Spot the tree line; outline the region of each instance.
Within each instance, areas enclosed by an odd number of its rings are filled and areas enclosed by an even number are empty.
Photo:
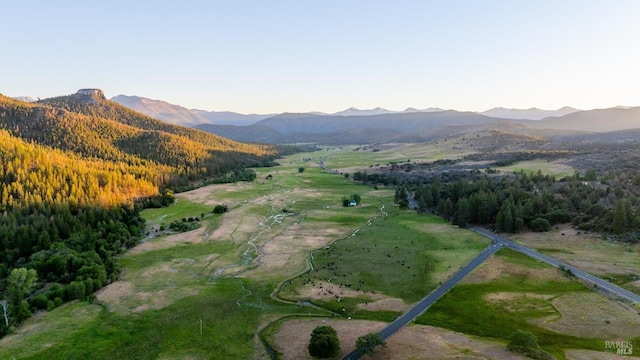
[[[556,224],[571,222],[578,229],[611,234],[623,240],[636,241],[640,238],[638,227],[640,223],[640,172],[632,176],[627,172],[609,171],[599,177],[592,169],[583,174],[577,173],[559,180],[549,175],[544,175],[540,172],[529,174],[523,171],[505,176],[492,176],[485,174],[475,174],[469,179],[462,179],[452,182],[443,182],[437,177],[426,183],[404,182],[396,188],[396,202],[401,203],[410,192],[417,202],[419,211],[435,213],[462,227],[469,223],[492,226],[496,231],[516,233],[526,228],[535,231],[546,231]]]

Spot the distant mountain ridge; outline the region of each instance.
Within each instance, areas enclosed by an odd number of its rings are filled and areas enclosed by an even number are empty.
[[[227,111],[210,111],[194,109],[189,109],[160,100],[154,100],[138,96],[116,95],[111,100],[131,109],[160,120],[174,124],[195,127],[200,124],[247,126],[272,117],[291,113],[273,114],[243,114]],[[520,109],[498,107],[475,113],[496,119],[519,120],[541,120],[551,117],[560,117],[585,110],[567,106],[554,110],[548,110],[536,108]],[[422,109],[411,107],[401,111],[396,111],[378,107],[371,109],[360,109],[353,107],[333,113],[314,112],[302,113],[315,116],[342,117],[356,117],[413,113],[422,113],[441,112],[446,110],[436,107],[430,107]],[[617,109],[629,109],[633,107],[616,106]],[[469,113],[459,111],[459,113]]]
[[[435,108],[417,109],[412,107],[408,108],[403,111],[395,111],[389,110],[379,107],[371,109],[359,109],[353,107],[331,114],[325,114],[323,115],[342,116],[365,116],[376,115],[391,114],[404,113],[427,112],[431,112],[444,111],[444,109],[439,108]]]
[[[138,96],[116,95],[111,100],[129,108],[149,116],[169,123],[186,126],[193,126],[198,124],[209,123],[224,125],[248,125],[274,115],[270,114],[263,115],[253,114],[248,115],[225,111],[218,112],[193,109],[189,109],[160,100],[154,100]]]
[[[565,115],[576,112],[581,110],[566,106],[556,110],[545,110],[536,108],[524,109],[517,109],[497,107],[479,113],[481,114],[497,118],[524,120],[540,120],[549,117],[556,117]]]
[[[384,108],[364,109],[351,108],[331,114],[315,112],[305,113],[285,113],[272,116],[257,115],[249,120],[248,115],[232,113],[190,110],[163,102],[136,97],[137,103],[171,105],[187,115],[190,120],[179,120],[177,113],[164,112],[163,116],[144,107],[140,111],[156,118],[176,122],[189,122],[193,127],[241,142],[278,143],[308,142],[326,144],[365,144],[375,142],[412,142],[429,141],[446,137],[448,133],[462,134],[477,131],[504,130],[514,134],[554,138],[571,135],[578,136],[593,132],[606,132],[640,128],[640,108],[620,106],[608,109],[586,110],[564,107],[556,110],[495,108],[482,112],[465,112],[435,108],[416,109],[408,108],[403,111],[392,111]],[[220,115],[237,117],[224,123],[218,120]],[[122,100],[120,95],[113,100]],[[238,126],[245,119],[245,125]]]
[[[224,127],[208,124],[195,127],[240,141],[278,143],[312,142],[322,144],[367,144],[377,142],[423,142],[441,139],[454,135],[473,134],[478,131],[500,130],[515,134],[548,138],[557,138],[565,136],[576,136],[597,132],[601,133],[629,129],[640,128],[640,107],[632,108],[617,108],[573,112],[559,117],[550,117],[540,120],[522,120],[491,117],[471,112],[460,112],[452,110],[434,112],[392,113],[373,115],[323,115],[286,113],[265,119],[249,126],[239,127],[230,126]]]

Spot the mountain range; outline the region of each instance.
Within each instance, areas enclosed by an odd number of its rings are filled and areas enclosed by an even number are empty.
[[[119,95],[112,98],[111,104],[119,104],[148,116],[171,124],[188,126],[240,142],[263,143],[286,143],[309,142],[323,144],[337,144],[352,143],[363,144],[375,142],[410,142],[429,141],[452,134],[462,134],[466,132],[496,130],[531,136],[556,137],[569,136],[573,139],[591,132],[606,132],[640,128],[640,107],[619,107],[606,109],[582,110],[569,107],[564,107],[556,110],[495,108],[480,112],[466,112],[436,108],[415,109],[409,108],[402,111],[393,111],[382,108],[364,109],[351,108],[331,114],[318,112],[271,114],[242,114],[224,111],[210,111],[190,109],[163,101],[136,96]],[[40,101],[46,103],[47,99]]]
[[[238,141],[266,143],[285,143],[308,142],[323,144],[337,144],[352,143],[363,144],[377,142],[409,142],[428,141],[454,134],[462,134],[467,132],[496,130],[529,136],[556,137],[582,135],[592,132],[606,132],[640,128],[640,107],[618,107],[606,109],[581,110],[570,107],[564,107],[556,110],[495,108],[480,112],[466,112],[436,108],[415,109],[409,108],[403,111],[392,111],[380,107],[367,110],[352,108],[332,114],[315,112],[309,113],[286,113],[274,115],[247,115],[232,113],[191,110],[161,101],[119,95],[112,99],[148,115],[175,123],[188,124],[196,128]],[[222,114],[230,114],[234,117],[222,118]],[[131,106],[130,98],[135,100]]]
[[[347,116],[303,114],[285,114],[277,115],[247,126],[223,126],[212,124],[200,124],[197,128],[239,141],[252,142],[283,143],[311,142],[321,144],[361,144],[399,142],[422,142],[435,140],[456,134],[460,135],[477,131],[498,130],[516,134],[554,138],[584,134],[592,132],[606,132],[640,128],[640,107],[626,109],[616,108],[574,112],[563,116],[534,120],[505,119],[486,116],[471,112],[446,111]]]
[[[164,121],[185,126],[193,126],[201,124],[230,125],[242,126],[249,125],[279,114],[243,114],[225,111],[212,111],[189,109],[160,100],[154,100],[138,96],[116,95],[112,100],[131,109]],[[581,110],[570,107],[564,107],[557,110],[547,110],[535,108],[525,109],[513,109],[498,107],[475,113],[495,118],[531,120],[539,120],[553,116],[562,116]],[[433,107],[421,109],[411,107],[401,111],[395,111],[378,107],[371,109],[360,109],[352,107],[332,114],[320,112],[309,112],[309,114],[327,116],[366,116],[390,114],[440,112],[446,110],[441,108]]]

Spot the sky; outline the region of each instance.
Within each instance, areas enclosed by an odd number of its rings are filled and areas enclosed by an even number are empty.
[[[565,105],[585,109],[640,105],[640,0],[551,0],[385,1],[329,0],[211,1],[173,0],[52,1],[4,0],[0,25],[0,93],[9,96],[51,97],[75,93],[80,88],[101,88],[109,98],[122,93],[161,100],[191,108],[246,113],[271,113],[321,111],[331,113],[351,107],[366,109],[381,107],[393,110],[434,107],[479,112],[493,107],[557,109]]]

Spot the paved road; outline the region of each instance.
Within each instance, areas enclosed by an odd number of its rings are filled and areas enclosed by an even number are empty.
[[[614,294],[623,299],[636,303],[640,303],[640,295],[635,294],[579,269],[560,261],[540,253],[532,249],[509,240],[481,227],[475,226],[469,226],[470,229],[480,234],[493,240],[498,244],[507,247],[531,257],[556,267],[562,266],[570,271],[578,278],[598,286],[597,287],[601,290]]]
[[[507,247],[531,257],[549,264],[555,267],[563,266],[565,269],[569,269],[576,277],[596,285],[599,289],[616,295],[623,299],[636,303],[640,303],[640,296],[567,264],[540,253],[532,249],[509,240],[481,227],[475,226],[469,226],[470,229],[480,234],[493,240],[495,242],[486,249],[473,260],[446,282],[420,301],[417,305],[385,327],[378,333],[382,338],[386,340],[394,333],[428,309],[434,303],[462,279],[489,257],[503,247]],[[355,350],[344,357],[343,360],[353,360],[358,359],[363,355],[360,351]]]
[[[435,290],[424,298],[410,310],[399,317],[380,331],[379,335],[386,340],[394,333],[428,309],[434,303],[462,279],[494,253],[501,248],[496,244],[492,244],[469,263],[464,268]],[[344,357],[343,360],[348,360],[359,359],[363,354],[356,350]]]

